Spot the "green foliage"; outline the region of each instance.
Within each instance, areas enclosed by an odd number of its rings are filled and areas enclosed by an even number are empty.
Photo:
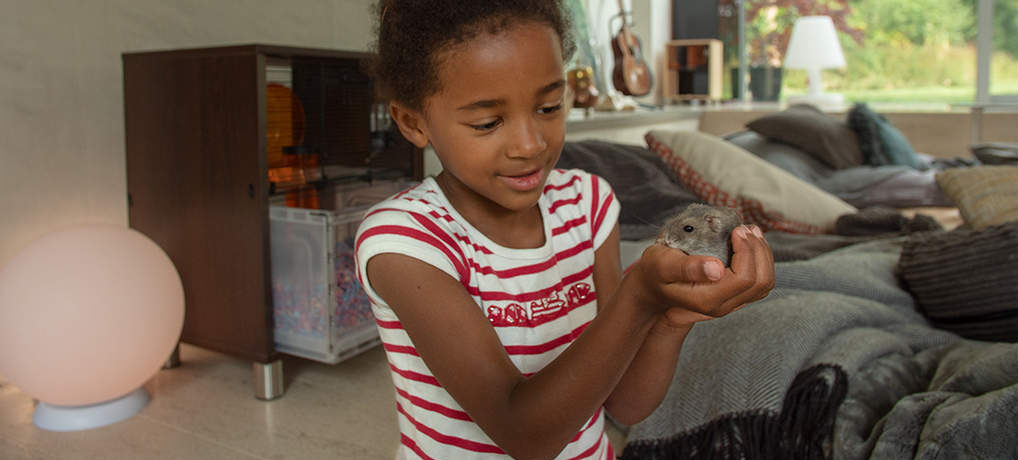
[[[857,3],[850,21],[864,29],[868,46],[875,47],[897,44],[904,40],[915,45],[934,45],[963,44],[966,39],[966,30],[974,22],[974,10],[965,4],[966,0],[862,0]]]
[[[844,94],[848,100],[872,102],[936,102],[947,103],[971,101],[974,95],[976,59],[974,46],[976,25],[975,0],[859,0],[852,3],[852,11],[847,24],[862,31],[866,41],[861,43],[843,36],[841,41],[848,65],[845,70],[824,71],[825,88]],[[1018,0],[996,0],[994,41],[997,51],[993,58],[991,93],[1015,93],[1018,88]],[[785,95],[804,91],[807,85],[805,72],[785,70]]]
[[[802,15],[830,15],[839,33],[848,65],[846,69],[824,71],[825,88],[845,94],[850,100],[881,102],[955,102],[972,101],[975,83],[976,0],[745,0],[747,23],[747,42],[751,65],[780,65],[794,21]],[[1018,0],[994,0],[994,55],[992,61],[991,93],[1018,93]],[[805,72],[785,69],[783,95],[804,92],[807,85]],[[736,43],[734,12],[729,20],[722,22],[721,32],[727,43]],[[735,66],[735,46],[726,46],[726,61]],[[719,0],[720,7],[734,11],[734,0]]]
[[[994,24],[994,48],[1005,52],[1018,59],[1018,0],[995,0],[993,20]],[[967,41],[975,42],[977,34],[977,25],[974,19],[963,31]],[[960,0],[975,16],[977,0]]]
[[[862,43],[863,37],[862,29],[849,24],[847,19],[853,9],[849,4],[849,0],[744,0],[746,15],[746,36],[748,56],[752,66],[780,66],[784,52],[787,48],[793,25],[800,16],[823,15],[831,17],[836,29],[850,37],[858,43]],[[735,38],[732,21],[722,21],[721,35],[730,40]],[[735,13],[735,0],[719,0],[719,10]]]

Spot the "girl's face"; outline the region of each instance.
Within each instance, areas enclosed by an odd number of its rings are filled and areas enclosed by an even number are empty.
[[[535,22],[526,22],[511,26],[496,35],[483,33],[472,39],[442,52],[439,56],[440,91],[426,100],[424,111],[416,120],[416,139],[411,139],[419,146],[432,145],[445,169],[437,179],[457,208],[465,207],[497,214],[529,210],[536,204],[549,173],[557,161],[563,144],[565,120],[563,66],[559,36],[549,27]]]

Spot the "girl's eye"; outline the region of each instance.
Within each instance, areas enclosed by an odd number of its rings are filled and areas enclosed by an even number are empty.
[[[559,103],[551,106],[546,106],[539,108],[539,112],[543,114],[549,114],[554,113],[558,111],[562,108],[562,105],[563,104]]]
[[[689,225],[687,225],[683,227],[683,230],[688,233],[690,233],[694,231],[695,230],[693,226]]]
[[[476,125],[468,125],[474,130],[483,132],[490,131],[497,127],[501,123],[501,119],[499,118],[488,123]]]

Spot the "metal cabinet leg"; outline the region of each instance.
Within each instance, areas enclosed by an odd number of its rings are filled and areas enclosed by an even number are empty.
[[[272,400],[282,396],[284,390],[282,361],[278,359],[269,363],[264,363],[254,362],[253,364],[255,397],[262,400]]]
[[[180,366],[181,363],[179,354],[180,350],[180,346],[178,342],[171,352],[163,367],[165,369],[172,369]]]

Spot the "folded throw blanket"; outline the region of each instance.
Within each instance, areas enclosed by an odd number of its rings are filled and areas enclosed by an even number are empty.
[[[1018,345],[970,342],[948,331],[935,329],[916,311],[911,294],[899,287],[894,271],[903,237],[856,244],[808,260],[776,264],[776,287],[767,298],[726,317],[697,324],[687,337],[671,388],[659,408],[646,419],[630,428],[623,459],[879,458],[912,458],[1014,458],[1018,453],[1015,412],[1018,408]],[[966,377],[972,393],[953,393]],[[994,410],[954,412],[952,407],[978,407]]]

